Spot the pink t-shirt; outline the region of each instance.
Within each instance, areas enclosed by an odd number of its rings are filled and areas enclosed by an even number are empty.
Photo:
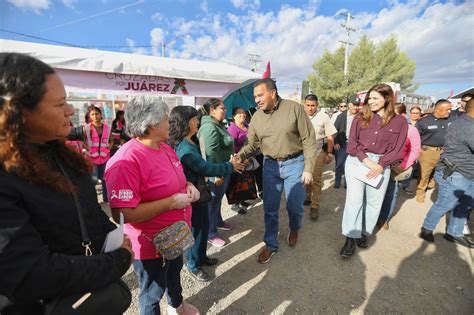
[[[135,208],[141,203],[145,203],[163,199],[177,193],[186,193],[186,180],[181,163],[174,150],[166,144],[160,142],[160,149],[154,149],[142,144],[133,138],[120,148],[107,164],[105,174],[109,199],[111,208]],[[125,232],[131,238],[132,246],[136,259],[153,259],[159,257],[151,240],[155,234],[164,228],[178,221],[184,220],[191,226],[192,209],[190,205],[183,209],[170,210],[145,221],[125,224]]]

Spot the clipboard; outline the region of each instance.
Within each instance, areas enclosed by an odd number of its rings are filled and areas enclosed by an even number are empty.
[[[368,174],[371,170],[371,169],[364,165],[359,165],[361,166],[357,167],[354,173],[354,177],[359,180],[375,188],[379,186],[383,179],[383,176],[384,175],[380,174],[376,177],[371,179],[367,178],[367,172]]]

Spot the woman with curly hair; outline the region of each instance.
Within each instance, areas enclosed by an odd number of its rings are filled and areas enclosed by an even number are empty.
[[[130,239],[126,238],[120,248],[107,253],[101,252],[107,233],[115,228],[98,204],[90,178],[91,165],[79,154],[64,143],[71,129],[69,121],[75,110],[67,103],[63,83],[51,67],[33,57],[16,53],[0,53],[0,275],[0,314],[42,314],[44,304],[57,297],[94,291],[119,280],[129,267],[132,259]],[[83,242],[77,208],[72,194],[75,194],[82,209],[90,240],[89,244]]]
[[[374,86],[368,91],[363,108],[359,115],[355,117],[351,126],[347,150],[348,156],[346,161],[345,170],[347,185],[346,198],[342,224],[342,234],[346,236],[346,241],[340,253],[342,257],[348,258],[354,253],[356,245],[362,248],[367,248],[367,236],[371,234],[376,224],[382,205],[389,180],[390,164],[403,159],[403,150],[407,136],[408,125],[405,118],[395,114],[394,105],[394,94],[392,88],[386,84],[379,84]]]
[[[198,132],[198,112],[195,108],[188,106],[177,106],[171,111],[169,120],[170,126],[170,135],[168,143],[175,148],[176,152],[179,157],[183,167],[187,180],[195,185],[197,184],[198,178],[208,176],[225,176],[229,175],[234,171],[241,171],[245,166],[235,161],[216,163],[208,162],[202,158],[196,133]],[[207,257],[206,253],[209,228],[208,206],[206,202],[203,204],[192,204],[193,211],[191,220],[193,233],[195,240],[193,247],[187,252],[187,267],[191,274],[199,281],[208,281],[212,278],[202,269],[202,266],[211,266],[217,264],[217,259]]]

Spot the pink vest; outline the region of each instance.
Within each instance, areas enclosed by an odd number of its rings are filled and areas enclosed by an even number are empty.
[[[102,136],[100,139],[96,130],[92,124],[86,124],[85,127],[87,141],[89,148],[89,152],[86,152],[86,157],[94,164],[98,165],[106,163],[110,159],[109,142],[110,134],[111,130],[107,124],[103,124]]]

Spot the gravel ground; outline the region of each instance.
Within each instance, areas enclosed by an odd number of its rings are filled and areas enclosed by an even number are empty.
[[[263,265],[256,262],[257,254],[263,246],[262,238],[264,230],[262,202],[257,199],[244,216],[232,211],[224,198],[223,207],[223,217],[234,226],[234,230],[221,232],[221,236],[229,243],[221,248],[209,246],[208,256],[220,259],[217,267],[205,269],[216,278],[207,283],[196,282],[183,267],[182,276],[183,293],[186,300],[199,308],[203,314],[344,314],[381,313],[474,314],[474,251],[446,241],[442,237],[445,227],[444,220],[435,231],[435,244],[429,244],[418,238],[417,234],[425,216],[435,197],[433,191],[429,191],[425,204],[417,203],[412,196],[400,193],[396,216],[391,221],[389,230],[381,230],[369,239],[369,249],[359,250],[348,260],[341,259],[338,253],[344,242],[341,232],[341,223],[346,189],[332,189],[334,174],[332,164],[325,169],[319,221],[313,222],[309,220],[309,209],[306,210],[303,226],[297,246],[291,249],[286,243],[286,237],[289,231],[287,216],[282,198],[280,221],[280,249],[268,264]],[[139,314],[137,281],[132,269],[123,277],[132,290],[134,301],[126,314]],[[165,315],[166,302],[162,299],[162,310]]]

